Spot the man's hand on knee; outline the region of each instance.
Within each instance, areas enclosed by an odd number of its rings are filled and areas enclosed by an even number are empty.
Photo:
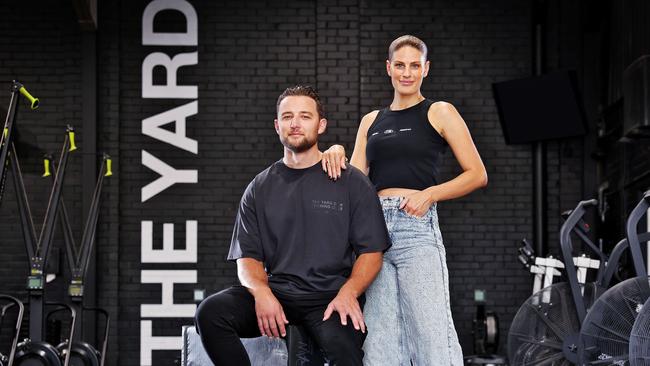
[[[324,313],[323,321],[328,320],[334,311],[338,312],[339,314],[342,325],[347,325],[347,317],[349,316],[356,330],[361,330],[364,334],[366,329],[362,311],[356,296],[351,291],[347,291],[344,286],[332,301],[328,305]]]
[[[255,309],[257,317],[258,326],[262,335],[265,335],[269,337],[282,337],[286,336],[285,324],[289,324],[284,312],[282,306],[270,290],[267,291],[260,292],[255,294]]]

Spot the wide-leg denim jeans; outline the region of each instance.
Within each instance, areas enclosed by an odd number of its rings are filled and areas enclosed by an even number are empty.
[[[413,366],[463,366],[462,352],[454,326],[451,311],[445,249],[439,228],[435,203],[423,217],[411,216],[399,209],[400,197],[380,197],[387,226],[393,246],[384,254],[383,265],[379,275],[366,292],[366,304],[364,310],[364,316],[368,329],[368,334],[364,347],[365,353],[364,366],[410,366],[412,361]]]

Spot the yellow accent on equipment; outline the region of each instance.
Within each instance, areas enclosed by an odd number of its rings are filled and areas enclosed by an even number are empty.
[[[50,161],[48,158],[44,158],[43,162],[44,164],[44,172],[42,176],[43,177],[47,177],[51,175],[50,168]]]
[[[106,161],[106,171],[105,176],[108,177],[112,176],[112,160],[111,158],[107,158]]]
[[[39,104],[39,99],[32,96],[24,87],[25,86],[21,86],[19,90],[21,94],[27,98],[30,102],[31,109],[33,110],[38,108],[40,103]]]
[[[75,133],[73,130],[69,130],[68,133],[69,134],[70,146],[69,151],[73,151],[77,149],[76,145],[75,144]]]

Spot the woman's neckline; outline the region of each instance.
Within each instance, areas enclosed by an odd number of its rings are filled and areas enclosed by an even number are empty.
[[[388,107],[388,111],[393,112],[401,112],[406,111],[410,109],[414,108],[422,104],[426,99],[427,98],[423,98],[422,100],[408,107],[401,109],[397,109],[395,110],[391,109],[390,104]]]

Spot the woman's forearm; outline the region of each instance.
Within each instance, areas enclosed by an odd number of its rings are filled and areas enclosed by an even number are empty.
[[[486,186],[488,182],[487,174],[485,171],[473,170],[467,170],[462,173],[453,179],[438,185],[432,186],[426,189],[425,189],[431,196],[433,202],[438,202],[453,199],[464,196],[478,189]]]

